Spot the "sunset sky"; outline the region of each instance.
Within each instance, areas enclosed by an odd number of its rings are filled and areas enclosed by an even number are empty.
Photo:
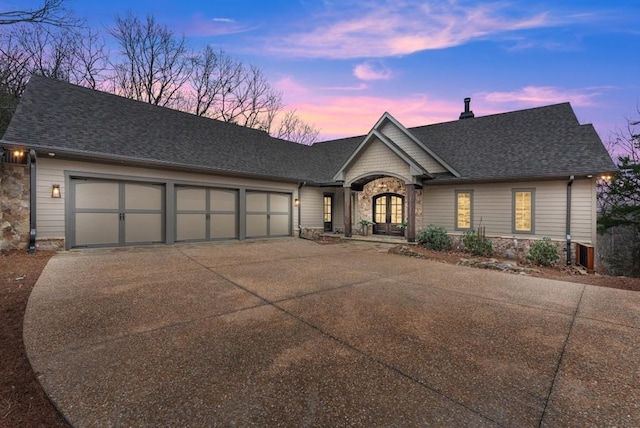
[[[460,1],[368,0],[347,1],[333,0],[250,1],[188,0],[116,0],[102,1],[68,0],[68,6],[92,25],[105,33],[115,14],[130,11],[141,16],[150,14],[179,34],[184,33],[193,49],[199,49],[207,44],[263,69],[273,84],[282,91],[288,109],[296,109],[301,117],[320,129],[322,139],[365,134],[386,110],[407,127],[457,119],[466,96],[472,97],[472,109],[477,116],[570,101],[582,123],[593,123],[604,142],[614,130],[625,126],[627,117],[638,117],[637,110],[640,103],[640,62],[637,51],[640,46],[640,2],[625,0]],[[38,5],[39,1],[27,0],[27,4]]]

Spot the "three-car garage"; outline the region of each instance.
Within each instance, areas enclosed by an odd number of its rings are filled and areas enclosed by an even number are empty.
[[[265,190],[242,186],[184,184],[170,180],[146,181],[135,179],[110,179],[69,175],[67,179],[68,192],[65,224],[67,248],[120,246],[147,244],[291,236],[293,231],[292,205],[292,192]]]

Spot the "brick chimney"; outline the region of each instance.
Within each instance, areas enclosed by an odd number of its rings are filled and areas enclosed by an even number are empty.
[[[465,98],[464,100],[465,106],[464,110],[460,115],[459,119],[475,118],[474,117],[474,112],[470,110],[470,106],[471,98]]]

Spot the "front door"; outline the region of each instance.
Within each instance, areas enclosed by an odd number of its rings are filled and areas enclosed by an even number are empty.
[[[404,231],[398,227],[403,221],[404,216],[403,214],[404,200],[403,196],[396,194],[381,194],[373,198],[373,215],[374,221],[373,234],[395,235],[402,236]]]
[[[325,232],[329,232],[333,230],[332,214],[333,212],[333,195],[324,195],[323,204],[323,208],[324,230]]]

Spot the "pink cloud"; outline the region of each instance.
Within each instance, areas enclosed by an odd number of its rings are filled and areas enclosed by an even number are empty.
[[[513,103],[513,104],[530,106],[535,105],[545,105],[566,102],[571,102],[573,106],[582,107],[590,107],[596,104],[594,99],[601,94],[601,88],[587,88],[579,90],[561,88],[546,86],[528,86],[517,90],[506,92],[496,92],[482,93],[477,95],[488,103],[497,104]]]
[[[505,3],[496,3],[480,5],[460,5],[453,1],[436,5],[412,0],[407,1],[383,3],[358,2],[356,10],[348,11],[343,10],[327,11],[311,20],[316,25],[308,30],[284,36],[280,35],[277,40],[269,40],[267,50],[283,55],[301,57],[345,58],[378,57],[405,55],[424,50],[445,48],[466,43],[472,40],[512,31],[556,25],[545,13],[522,17],[508,17]]]
[[[386,67],[380,64],[375,64],[371,62],[366,62],[357,65],[354,67],[353,74],[356,78],[366,81],[383,80],[390,80],[393,76],[392,71]]]

